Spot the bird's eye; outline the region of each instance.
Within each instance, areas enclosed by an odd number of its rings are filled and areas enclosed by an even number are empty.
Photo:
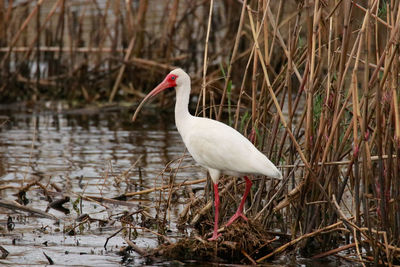
[[[173,76],[172,75],[171,80],[175,80],[176,78],[177,77]]]

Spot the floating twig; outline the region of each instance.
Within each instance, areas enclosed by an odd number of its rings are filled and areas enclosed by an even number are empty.
[[[3,200],[5,199],[1,200],[0,201],[0,205],[1,207],[16,211],[21,211],[30,213],[36,216],[50,219],[58,221],[59,219],[55,216],[49,213],[33,208],[25,206],[22,205],[15,201]]]
[[[4,247],[0,245],[0,249],[1,253],[0,259],[5,259],[9,254],[9,253]]]
[[[125,193],[124,196],[127,197],[131,197],[137,195],[147,194],[156,191],[160,191],[171,188],[171,187],[170,185],[166,185],[164,186],[156,187],[139,191],[135,192]],[[197,179],[199,180],[185,182],[177,184],[174,184],[172,187],[179,187],[186,185],[190,185],[202,183],[206,181],[206,179]]]

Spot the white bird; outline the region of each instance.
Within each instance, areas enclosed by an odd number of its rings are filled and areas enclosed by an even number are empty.
[[[219,203],[218,182],[221,174],[225,174],[232,175],[237,177],[244,176],[246,183],[245,191],[240,204],[236,212],[230,219],[226,225],[228,226],[241,216],[245,220],[248,220],[243,213],[244,204],[253,182],[246,175],[254,174],[258,174],[278,179],[282,179],[282,174],[272,162],[264,155],[246,138],[236,130],[218,121],[200,117],[192,116],[189,112],[188,107],[191,88],[191,83],[189,75],[181,69],[178,68],[170,72],[162,82],[145,97],[138,107],[131,121],[135,120],[139,111],[145,102],[151,97],[156,95],[166,89],[175,87],[176,93],[175,116],[175,122],[178,130],[189,152],[197,163],[207,169],[214,184],[214,192],[215,218],[213,236],[208,240],[215,240],[222,234],[218,234]]]

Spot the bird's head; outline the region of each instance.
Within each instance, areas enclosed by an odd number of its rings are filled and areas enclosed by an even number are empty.
[[[175,82],[175,86],[171,86],[174,87],[180,87],[181,85],[190,84],[190,78],[188,74],[186,72],[179,68],[177,68],[170,72],[165,79],[166,81],[169,77],[169,79],[173,79]]]
[[[148,99],[152,97],[169,88],[173,88],[173,87],[177,88],[184,84],[188,82],[189,82],[190,85],[190,78],[188,74],[181,69],[177,68],[170,72],[161,83],[150,92],[142,101],[139,105],[135,112],[135,113],[132,118],[132,122],[136,120],[137,115],[144,104]]]

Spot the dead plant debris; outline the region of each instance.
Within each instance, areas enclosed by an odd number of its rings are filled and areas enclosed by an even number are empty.
[[[174,244],[162,245],[155,250],[154,254],[168,259],[185,260],[195,260],[204,261],[204,259],[211,261],[237,263],[252,263],[252,259],[256,259],[263,255],[267,254],[272,251],[275,238],[268,233],[260,224],[251,221],[245,222],[239,221],[226,228],[222,236],[216,242],[212,242],[205,240],[198,236],[184,237]]]

